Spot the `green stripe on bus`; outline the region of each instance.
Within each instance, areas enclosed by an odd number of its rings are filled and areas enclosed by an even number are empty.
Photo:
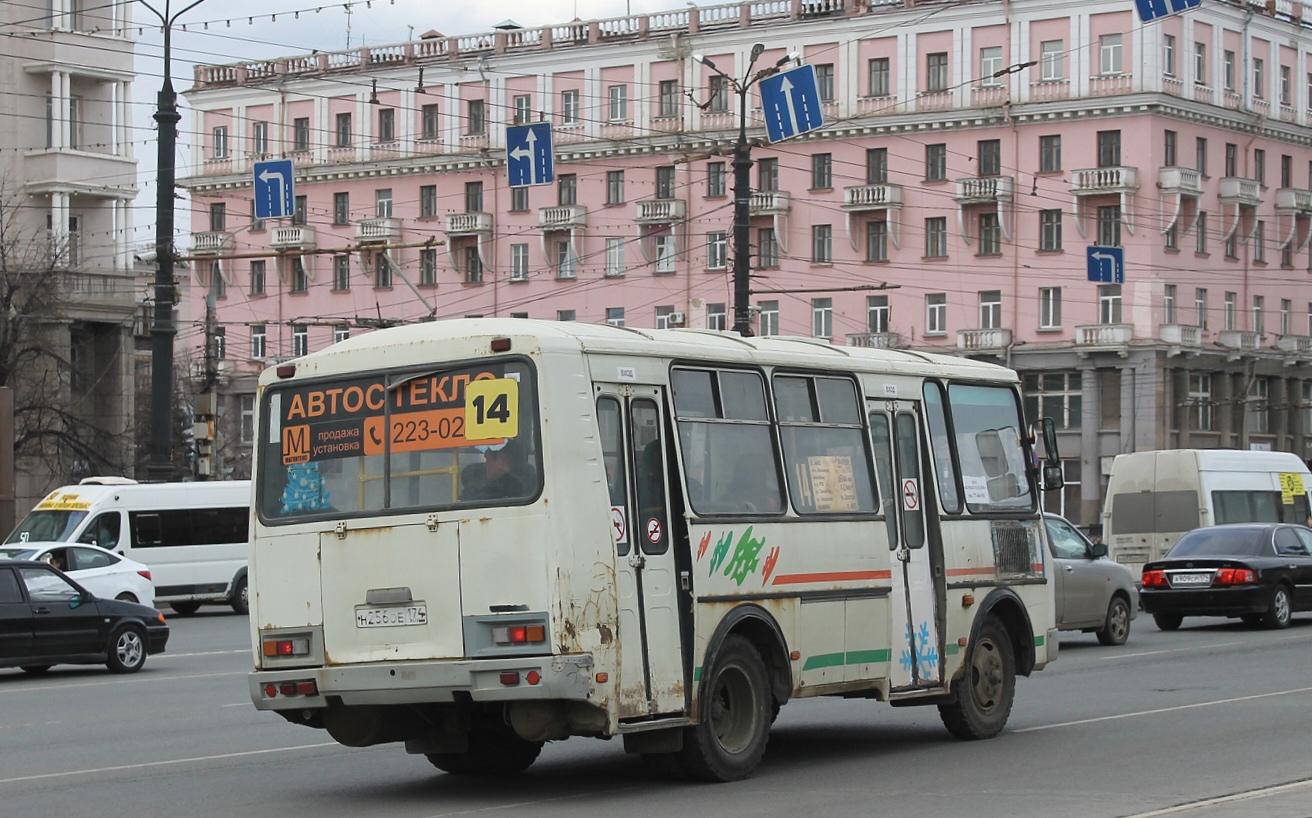
[[[814,655],[807,658],[802,669],[804,671],[822,668],[859,664],[888,662],[891,657],[891,649],[877,649]]]
[[[702,676],[702,672],[703,668],[699,666],[694,668],[693,677],[694,682],[700,681]]]
[[[1035,647],[1042,647],[1045,643],[1045,635],[1036,635],[1034,639]]]
[[[960,651],[960,647],[956,642],[946,644],[944,652],[945,656],[950,656],[958,654]]]

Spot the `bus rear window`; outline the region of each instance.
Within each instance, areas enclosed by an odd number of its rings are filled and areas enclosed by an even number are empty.
[[[523,504],[537,497],[543,480],[537,442],[538,416],[532,368],[522,361],[500,361],[472,366],[419,369],[269,388],[261,408],[263,429],[258,467],[258,505],[261,518],[271,523],[299,521],[308,517],[335,517],[460,506]]]

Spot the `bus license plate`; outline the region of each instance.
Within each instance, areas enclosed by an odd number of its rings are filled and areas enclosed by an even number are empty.
[[[1209,571],[1205,573],[1191,573],[1175,574],[1170,577],[1172,587],[1191,587],[1210,586],[1212,579],[1212,575]]]
[[[404,626],[411,625],[427,625],[427,610],[426,605],[412,605],[408,606],[368,608],[356,608],[356,623],[358,628]]]

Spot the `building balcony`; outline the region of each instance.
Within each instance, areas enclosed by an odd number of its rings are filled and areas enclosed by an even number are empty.
[[[962,351],[973,352],[998,351],[1006,348],[1012,344],[1012,331],[1008,329],[993,328],[995,329],[976,329],[958,330],[957,335],[957,348]]]
[[[1202,328],[1195,325],[1173,324],[1161,324],[1159,328],[1159,339],[1165,343],[1187,347],[1200,347],[1202,338]]]
[[[852,347],[890,349],[902,348],[903,344],[900,333],[885,332],[883,333],[864,333],[847,335],[847,346]]]
[[[136,160],[106,153],[67,149],[47,149],[25,153],[25,189],[32,194],[46,194],[54,191],[130,201],[136,194]]]
[[[445,231],[448,237],[454,237],[491,234],[493,227],[493,219],[492,214],[485,212],[466,212],[449,214],[445,217]]]
[[[957,179],[955,200],[960,205],[991,204],[1013,200],[1014,186],[1014,178],[1007,176],[987,176]]]
[[[387,217],[361,220],[355,223],[356,242],[367,243],[382,243],[398,241],[401,235],[401,225],[399,219]]]
[[[273,229],[270,243],[273,248],[281,250],[306,250],[314,248],[316,239],[314,228],[303,226],[278,226]]]
[[[686,213],[686,201],[677,199],[654,199],[638,201],[635,221],[640,224],[667,224],[683,220]]]
[[[1258,350],[1261,345],[1261,334],[1255,331],[1223,330],[1218,335],[1218,344],[1228,349],[1250,352]]]
[[[1286,335],[1279,338],[1275,344],[1275,349],[1285,352],[1306,356],[1312,355],[1312,336],[1300,335]]]
[[[891,207],[900,207],[902,203],[902,189],[901,185],[880,184],[849,187],[844,189],[843,209],[852,212],[857,212],[887,209]]]
[[[751,194],[749,207],[750,217],[765,216],[787,213],[790,208],[789,193],[781,191],[759,191]]]
[[[1202,182],[1200,172],[1193,169],[1173,167],[1164,167],[1159,170],[1159,177],[1158,186],[1164,194],[1174,194],[1196,198],[1202,197]]]
[[[1077,196],[1129,193],[1137,189],[1137,167],[1104,167],[1100,168],[1074,170],[1072,174],[1072,193]]]
[[[206,231],[192,234],[192,255],[216,255],[229,253],[234,245],[234,233],[221,231]]]
[[[579,229],[586,229],[586,207],[575,205],[563,205],[539,209],[539,227],[545,231],[555,230],[560,231]]]
[[[1076,333],[1075,342],[1077,346],[1092,347],[1122,347],[1129,344],[1133,337],[1133,324],[1121,323],[1117,324],[1076,325]]]
[[[1275,206],[1277,210],[1286,211],[1291,211],[1301,214],[1312,214],[1312,190],[1289,188],[1281,188],[1276,190]]]
[[[1220,180],[1218,191],[1219,199],[1224,203],[1252,207],[1257,207],[1262,204],[1261,187],[1257,181],[1235,177],[1225,177]]]

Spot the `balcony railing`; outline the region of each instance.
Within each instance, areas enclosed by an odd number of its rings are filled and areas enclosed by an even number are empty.
[[[984,177],[973,177],[956,180],[956,202],[961,205],[994,203],[1001,201],[1011,201],[1013,197],[1014,181],[1012,177],[1006,176],[988,176]]]
[[[1202,188],[1201,173],[1193,169],[1174,167],[1162,167],[1159,172],[1159,180],[1158,185],[1162,192],[1182,195],[1196,198],[1202,196]]]
[[[448,236],[457,236],[487,234],[491,232],[493,225],[492,214],[485,212],[466,212],[449,214],[445,217],[445,231]]]
[[[1259,349],[1261,344],[1261,334],[1255,331],[1223,330],[1218,335],[1218,344],[1226,348],[1244,351],[1255,351]]]
[[[1137,167],[1104,167],[1100,168],[1074,170],[1072,174],[1072,191],[1076,196],[1126,192],[1137,190]]]
[[[1201,345],[1202,329],[1195,325],[1173,324],[1163,324],[1159,326],[1159,337],[1163,342],[1182,346],[1197,347]]]
[[[1275,206],[1277,210],[1295,211],[1301,213],[1312,213],[1312,190],[1289,188],[1280,188],[1276,192]]]
[[[1300,354],[1301,355],[1312,355],[1312,336],[1298,335],[1286,335],[1279,338],[1275,344],[1275,348],[1281,351]]]
[[[234,234],[222,231],[208,231],[193,234],[192,247],[192,254],[202,255],[228,253],[234,245]]]
[[[271,246],[278,249],[309,249],[315,247],[315,230],[309,227],[301,226],[278,226],[273,229],[271,239]]]
[[[1012,342],[1012,331],[1008,329],[968,329],[957,331],[957,346],[958,350],[971,351],[1002,350],[1009,346]]]
[[[399,219],[387,217],[367,219],[356,222],[356,241],[364,243],[377,243],[395,241],[399,240],[401,233],[401,225]]]
[[[902,347],[902,338],[900,333],[885,332],[883,333],[864,333],[847,335],[847,345],[851,347],[893,349]]]
[[[1226,177],[1221,179],[1219,183],[1218,194],[1221,201],[1228,203],[1237,203],[1245,206],[1256,207],[1262,204],[1260,184],[1255,180],[1246,179],[1235,177]]]
[[[902,202],[902,189],[901,185],[876,184],[860,186],[848,187],[844,189],[844,201],[842,207],[846,210],[855,211],[876,210],[899,206]]]
[[[562,205],[539,209],[539,227],[544,230],[560,230],[581,229],[586,227],[586,207],[574,205]]]
[[[759,191],[751,194],[749,207],[751,216],[773,215],[788,212],[790,205],[789,194],[782,191]]]
[[[1107,324],[1081,325],[1076,327],[1076,344],[1082,346],[1123,346],[1129,343],[1133,338],[1133,324]]]
[[[653,199],[638,201],[635,222],[643,224],[668,224],[684,219],[686,211],[686,201],[678,199]]]

